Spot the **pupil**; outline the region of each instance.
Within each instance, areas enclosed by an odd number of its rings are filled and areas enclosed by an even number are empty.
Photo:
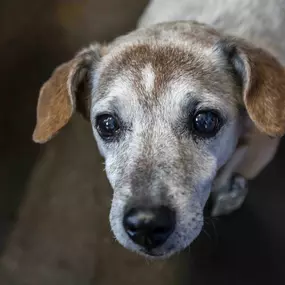
[[[199,131],[206,132],[210,132],[214,130],[216,126],[216,118],[213,114],[209,112],[210,113],[204,113],[198,114],[196,118],[195,117],[196,126]]]
[[[107,114],[103,114],[105,115],[101,115],[96,118],[96,127],[98,132],[101,137],[106,139],[110,139],[115,136],[118,135],[118,132],[120,128],[119,122],[111,115]]]
[[[106,118],[104,121],[103,121],[105,129],[107,130],[105,131],[112,131],[116,129],[116,124],[115,120],[111,117]]]

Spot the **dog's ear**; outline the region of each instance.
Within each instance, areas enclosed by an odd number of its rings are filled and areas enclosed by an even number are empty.
[[[89,91],[90,77],[100,59],[102,50],[103,49],[98,43],[83,50],[79,53],[71,60],[57,67],[49,79],[42,87],[40,91],[37,108],[37,120],[35,129],[33,135],[33,140],[38,143],[44,143],[51,139],[57,132],[67,124],[73,114],[76,110],[83,114],[87,119],[89,116],[89,99],[90,93]]]
[[[249,116],[259,130],[264,133],[270,136],[283,136],[285,133],[285,71],[284,67],[280,64],[276,58],[264,50],[253,46],[252,46],[244,41],[229,37],[221,42],[217,45],[224,50],[236,76],[238,77],[242,87],[243,102]]]

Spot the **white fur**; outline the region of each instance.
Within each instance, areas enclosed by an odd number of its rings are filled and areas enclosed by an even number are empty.
[[[144,68],[143,68],[141,72],[142,74],[142,83],[144,86],[147,93],[151,93],[154,87],[155,79],[155,74],[153,69],[151,65],[149,64]]]

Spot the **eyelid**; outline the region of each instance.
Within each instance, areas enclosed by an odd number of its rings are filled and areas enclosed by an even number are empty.
[[[221,119],[221,123],[224,124],[224,123],[227,119],[225,112],[224,112],[218,108],[210,106],[204,106],[201,104],[201,105],[198,104],[194,112],[190,115],[195,116],[199,113],[203,112],[207,112],[209,111],[214,113]]]
[[[187,108],[188,116],[192,117],[196,115],[200,112],[211,111],[217,114],[223,121],[226,120],[227,116],[225,113],[225,111],[220,108],[221,107],[216,105],[218,104],[210,101],[212,100],[203,101],[196,98],[190,97],[190,101],[188,98],[186,106],[185,104],[184,106]]]

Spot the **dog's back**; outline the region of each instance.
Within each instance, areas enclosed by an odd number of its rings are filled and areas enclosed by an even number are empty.
[[[139,22],[139,26],[147,26],[155,23],[180,20],[195,20],[199,22],[211,25],[218,29],[222,30],[227,33],[241,37],[271,52],[278,57],[281,62],[285,64],[285,0],[205,0],[201,1],[197,0],[152,0],[141,18]]]

